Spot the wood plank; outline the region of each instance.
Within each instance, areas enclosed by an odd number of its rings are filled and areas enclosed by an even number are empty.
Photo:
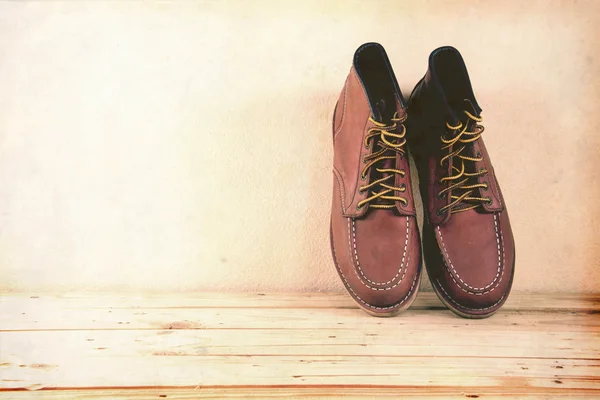
[[[268,308],[342,308],[357,309],[356,305],[346,293],[241,293],[219,292],[188,292],[166,293],[158,292],[128,293],[36,293],[5,292],[0,294],[0,311],[15,306],[26,308],[37,308],[42,301],[47,307],[56,306],[67,308],[89,309],[122,308],[159,309],[166,308]],[[600,311],[600,294],[538,294],[516,293],[510,296],[502,309],[507,311],[514,310],[529,311],[533,310],[548,311],[575,311],[579,310],[592,311]],[[420,292],[411,309],[445,308],[433,292]]]
[[[511,330],[514,326],[527,330],[538,330],[542,327],[554,331],[579,331],[600,332],[600,315],[593,310],[562,311],[552,310],[502,310],[492,318],[481,320],[469,320],[460,318],[442,307],[429,310],[412,309],[395,318],[389,319],[366,318],[365,314],[356,307],[305,308],[264,307],[260,308],[212,307],[195,307],[144,308],[123,305],[119,307],[106,306],[99,300],[96,304],[103,306],[87,307],[60,300],[50,301],[39,299],[27,299],[23,302],[15,301],[4,301],[0,308],[0,331],[49,330],[85,329],[89,330],[110,329],[320,329],[324,324],[332,329],[352,329],[368,320],[370,326],[380,325],[394,329],[405,329],[411,326],[420,326],[430,329],[441,324],[453,328],[467,327],[471,330]]]
[[[8,294],[0,295],[0,330],[81,329],[161,329],[171,327],[186,327],[190,329],[233,329],[253,327],[259,329],[317,328],[325,321],[335,319],[339,329],[351,329],[357,319],[361,321],[364,315],[347,296],[318,294],[302,294],[298,296],[286,294],[233,294],[211,293],[194,296],[176,293],[170,296],[164,294],[144,296],[128,295],[99,295],[98,299],[90,295],[40,295]],[[535,319],[537,324],[547,326],[553,330],[577,330],[598,331],[600,327],[599,319],[587,318],[587,314],[596,313],[599,302],[599,296],[580,296],[562,295],[557,297],[524,295],[519,295],[512,301],[513,307],[506,307],[492,319],[480,321],[471,321],[458,318],[448,311],[436,315],[447,318],[453,322],[452,327],[470,326],[470,330],[495,328],[505,329],[511,325],[538,328],[528,321],[528,317]],[[415,312],[423,309],[444,310],[433,293],[423,293],[417,301],[420,305],[392,320],[372,322],[372,324],[393,324],[398,326],[439,324],[439,320],[431,320],[429,313]],[[554,311],[564,311],[559,318]],[[541,319],[539,313],[549,313]],[[297,314],[308,318],[296,318]],[[514,313],[520,314],[521,318],[515,317]],[[335,309],[335,314],[331,314],[330,309]]]
[[[56,390],[25,391],[5,393],[0,392],[0,397],[15,400],[45,399],[50,400],[75,399],[112,400],[205,399],[251,398],[255,399],[286,400],[300,398],[305,400],[318,399],[345,399],[400,398],[421,398],[445,400],[479,398],[487,399],[552,399],[565,397],[571,399],[598,399],[597,390],[581,389],[566,390],[554,388],[506,387],[469,387],[453,388],[428,386],[424,387],[374,387],[370,385],[322,386],[281,386],[223,387],[197,386],[171,388],[167,387],[123,388],[95,388],[75,389],[63,388]]]
[[[60,387],[71,388],[83,387],[196,386],[330,385],[335,386],[348,385],[403,386],[424,386],[457,387],[466,386],[539,387],[569,389],[583,388],[600,390],[598,360],[575,360],[533,359],[470,357],[357,357],[349,355],[333,356],[231,356],[159,355],[144,353],[132,356],[104,356],[100,351],[94,356],[83,356],[63,345],[60,350],[44,353],[32,358],[25,356],[18,361],[24,364],[4,366],[1,382],[2,388],[25,388],[34,389]]]
[[[589,358],[590,354],[600,355],[600,340],[597,334],[586,332],[555,332],[518,330],[498,332],[473,331],[457,328],[431,330],[413,326],[400,331],[376,327],[369,327],[339,330],[324,326],[320,329],[294,329],[280,330],[258,329],[212,330],[89,330],[6,332],[0,333],[0,348],[3,360],[12,353],[16,356],[29,354],[32,350],[37,357],[47,347],[67,352],[77,351],[80,356],[97,356],[99,348],[103,352],[102,356],[168,355],[211,356],[237,356],[250,355],[259,356],[282,355],[290,356],[317,355],[387,356],[394,357],[492,357],[578,359]]]
[[[200,387],[178,388],[136,388],[132,389],[112,388],[72,389],[10,392],[10,397],[4,397],[0,391],[0,398],[8,398],[16,400],[43,399],[53,400],[60,399],[91,399],[98,400],[107,399],[124,400],[133,399],[137,400],[146,399],[223,399],[227,398],[280,399],[286,400],[300,398],[307,400],[314,399],[369,399],[382,397],[395,399],[404,398],[451,399],[483,398],[488,399],[529,399],[533,398],[546,399],[562,398],[577,399],[596,399],[598,394],[595,390],[578,389],[567,392],[561,389],[531,388],[464,387],[459,390],[446,388],[426,387],[387,387],[375,388],[368,386],[355,386],[333,387],[324,386],[310,387],[305,386],[245,387]]]

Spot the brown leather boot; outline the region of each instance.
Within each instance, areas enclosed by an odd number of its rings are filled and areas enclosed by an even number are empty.
[[[426,267],[434,288],[440,299],[456,314],[470,318],[483,318],[494,314],[507,299],[513,280],[515,256],[514,242],[506,206],[482,137],[483,131],[481,109],[475,99],[465,64],[459,52],[451,47],[443,47],[434,51],[429,57],[429,68],[425,76],[416,86],[409,101],[409,108],[411,123],[409,127],[409,146],[417,166],[426,219],[423,229],[423,242]]]
[[[382,46],[376,43],[366,43],[355,52],[353,63],[335,109],[333,121],[334,161],[333,197],[331,219],[331,247],[336,268],[346,288],[361,308],[373,316],[392,316],[408,308],[417,295],[421,274],[421,250],[405,146],[405,134],[406,106],[387,56]]]

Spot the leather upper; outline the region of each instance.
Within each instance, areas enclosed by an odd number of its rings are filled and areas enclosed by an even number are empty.
[[[453,212],[447,207],[444,213],[439,211],[453,202],[452,194],[459,198],[460,188],[440,194],[449,185],[439,180],[457,173],[452,167],[460,162],[455,155],[441,163],[442,157],[453,152],[459,145],[455,144],[449,149],[442,149],[442,136],[447,140],[455,133],[448,126],[466,126],[468,130],[475,130],[475,123],[466,116],[463,109],[479,119],[482,111],[474,96],[464,62],[457,50],[451,47],[442,47],[431,54],[427,73],[414,89],[409,102],[410,125],[409,145],[419,172],[421,193],[426,215],[423,231],[424,255],[430,278],[434,286],[450,305],[464,315],[488,315],[498,309],[506,299],[512,283],[514,267],[514,241],[505,203],[487,151],[483,139],[486,133],[473,142],[465,145],[464,154],[480,161],[468,161],[469,172],[482,171],[482,175],[472,178],[471,184],[485,184],[473,189],[470,196],[488,199],[473,209]]]
[[[375,315],[389,315],[405,307],[415,298],[420,279],[421,262],[420,239],[415,216],[415,210],[411,187],[407,155],[398,153],[393,160],[387,160],[387,167],[407,172],[402,176],[398,173],[389,184],[399,188],[404,186],[405,192],[394,191],[394,195],[406,198],[407,202],[394,201],[392,209],[376,208],[369,202],[358,207],[369,195],[370,190],[359,190],[374,180],[370,175],[362,176],[366,163],[363,159],[374,153],[378,137],[373,137],[366,147],[365,139],[370,129],[378,127],[374,121],[382,122],[375,106],[377,99],[373,95],[385,91],[386,99],[392,99],[385,107],[393,107],[394,114],[402,121],[406,116],[406,107],[390,67],[387,86],[372,89],[368,75],[373,71],[363,71],[365,75],[361,76],[361,66],[359,57],[369,57],[363,64],[370,68],[372,64],[386,66],[389,62],[382,47],[377,44],[370,43],[360,47],[355,54],[354,62],[340,94],[333,116],[333,145],[334,149],[332,206],[331,217],[331,239],[332,253],[337,271],[348,291],[362,308]],[[402,128],[398,126],[398,134]]]
[[[352,67],[347,78],[343,89],[337,102],[333,127],[334,157],[333,171],[340,187],[339,191],[343,215],[347,217],[361,217],[370,209],[368,205],[357,209],[358,203],[368,197],[366,192],[360,192],[359,188],[366,183],[361,177],[361,172],[364,166],[363,159],[374,151],[374,146],[365,147],[365,137],[368,131],[377,126],[369,119],[371,112],[366,93],[354,67]],[[402,215],[416,215],[412,192],[406,192],[410,198],[406,206],[399,202],[396,203],[398,213]],[[402,170],[409,171],[408,158],[398,155],[396,162]],[[407,173],[404,177],[396,176],[395,184],[410,187],[410,178]],[[400,117],[406,117],[406,112],[398,99],[397,108]]]

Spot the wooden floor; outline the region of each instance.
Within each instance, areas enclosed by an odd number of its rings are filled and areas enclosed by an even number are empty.
[[[129,399],[254,397],[259,398],[328,398],[345,396],[358,398],[411,396],[445,398],[541,397],[550,398],[561,396],[600,398],[600,296],[584,295],[538,296],[513,294],[501,312],[486,320],[466,320],[453,315],[430,293],[422,293],[408,312],[392,319],[379,319],[366,315],[344,294],[150,294],[141,296],[116,294],[90,295],[61,295],[0,293],[0,399],[62,399],[66,398]]]

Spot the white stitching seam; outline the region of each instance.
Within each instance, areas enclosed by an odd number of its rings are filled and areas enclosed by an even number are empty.
[[[486,164],[486,168],[488,168],[488,172],[490,170],[492,170],[491,178],[492,184],[493,184],[495,189],[495,193],[497,197],[498,202],[501,208],[502,207],[503,207],[500,193],[496,180],[495,173],[493,172],[493,168],[487,165],[487,162]]]
[[[356,228],[354,219],[348,218],[348,235],[351,252],[353,247],[357,267],[354,269],[357,276],[364,285],[373,290],[390,290],[399,285],[402,281],[407,272],[408,266],[408,260],[406,257],[409,235],[409,218],[406,216],[406,236],[402,259],[398,271],[392,279],[386,282],[380,283],[372,281],[366,277],[360,265],[357,249],[356,240]],[[363,282],[363,279],[372,284],[375,285],[381,286],[389,284],[395,280],[400,274],[403,268],[405,265],[404,273],[398,282],[396,282],[392,287],[381,289],[373,288]],[[353,246],[350,240],[350,220],[352,220],[352,230]],[[356,269],[361,273],[359,277]],[[406,258],[406,264],[404,263]]]
[[[337,136],[340,132],[345,120],[346,110],[347,99],[347,95],[348,77],[347,79],[344,86],[344,105],[341,118],[340,125],[335,131],[334,134],[334,141],[336,140]]]
[[[479,288],[473,287],[467,284],[460,276],[454,267],[450,258],[443,239],[441,231],[439,226],[436,228],[441,241],[446,257],[442,256],[442,258],[446,267],[456,285],[463,291],[470,294],[479,295],[483,295],[491,292],[497,288],[502,280],[504,269],[504,263],[502,262],[501,255],[504,250],[501,252],[500,245],[500,238],[496,213],[494,213],[494,220],[498,251],[498,269],[493,281],[485,287]],[[482,292],[472,292],[464,289],[455,279],[454,275],[466,286],[473,290],[484,290],[488,288],[498,281],[496,285],[490,290]],[[502,241],[502,248],[504,249],[504,244]],[[452,268],[451,272],[448,263]],[[451,273],[454,271],[454,274]]]
[[[364,305],[369,308],[381,310],[388,310],[396,308],[406,301],[412,293],[419,274],[416,274],[409,291],[405,297],[400,301],[392,306],[382,307],[374,306],[364,301],[351,287],[341,269],[338,267],[337,254],[335,249],[335,245],[332,240],[332,244],[334,259],[334,264],[349,291]]]
[[[463,309],[475,311],[480,311],[487,310],[493,308],[499,304],[504,299],[505,295],[504,295],[495,303],[488,307],[480,308],[472,308],[466,307],[460,304],[450,297],[450,295],[445,291],[443,287],[440,283],[438,279],[437,281],[438,285],[437,287],[441,289],[445,294],[446,295],[448,300],[449,300],[458,306]]]
[[[490,180],[494,187],[492,190],[497,198],[500,207],[504,207],[503,206],[500,193],[497,183],[494,171],[486,149],[483,152],[483,147],[486,147],[483,143],[483,139],[481,139],[481,145],[479,145],[479,151],[486,154],[486,156],[482,162],[485,168],[488,172],[487,173],[490,177],[489,182]]]
[[[507,265],[506,264],[505,255],[505,250],[503,234],[501,227],[500,229],[500,233],[502,244],[502,250],[503,266]]]
[[[345,190],[343,181],[341,177],[341,176],[334,165],[333,169],[334,175],[336,179],[338,181],[338,185],[340,188],[341,194],[341,198],[342,210],[344,214],[346,212],[345,199]]]
[[[354,202],[357,195],[357,193],[360,198],[360,191],[358,179],[359,179],[359,175],[357,173],[356,178],[354,192],[352,192],[352,197],[350,200],[350,204],[351,206]],[[361,140],[364,140],[364,136],[367,129],[366,127],[368,126],[370,122],[368,118],[367,118],[365,122],[365,125],[363,129],[363,139]],[[348,210],[344,210],[344,215],[345,213]],[[361,153],[365,150],[362,150],[361,148]],[[362,158],[363,156],[361,155]]]

